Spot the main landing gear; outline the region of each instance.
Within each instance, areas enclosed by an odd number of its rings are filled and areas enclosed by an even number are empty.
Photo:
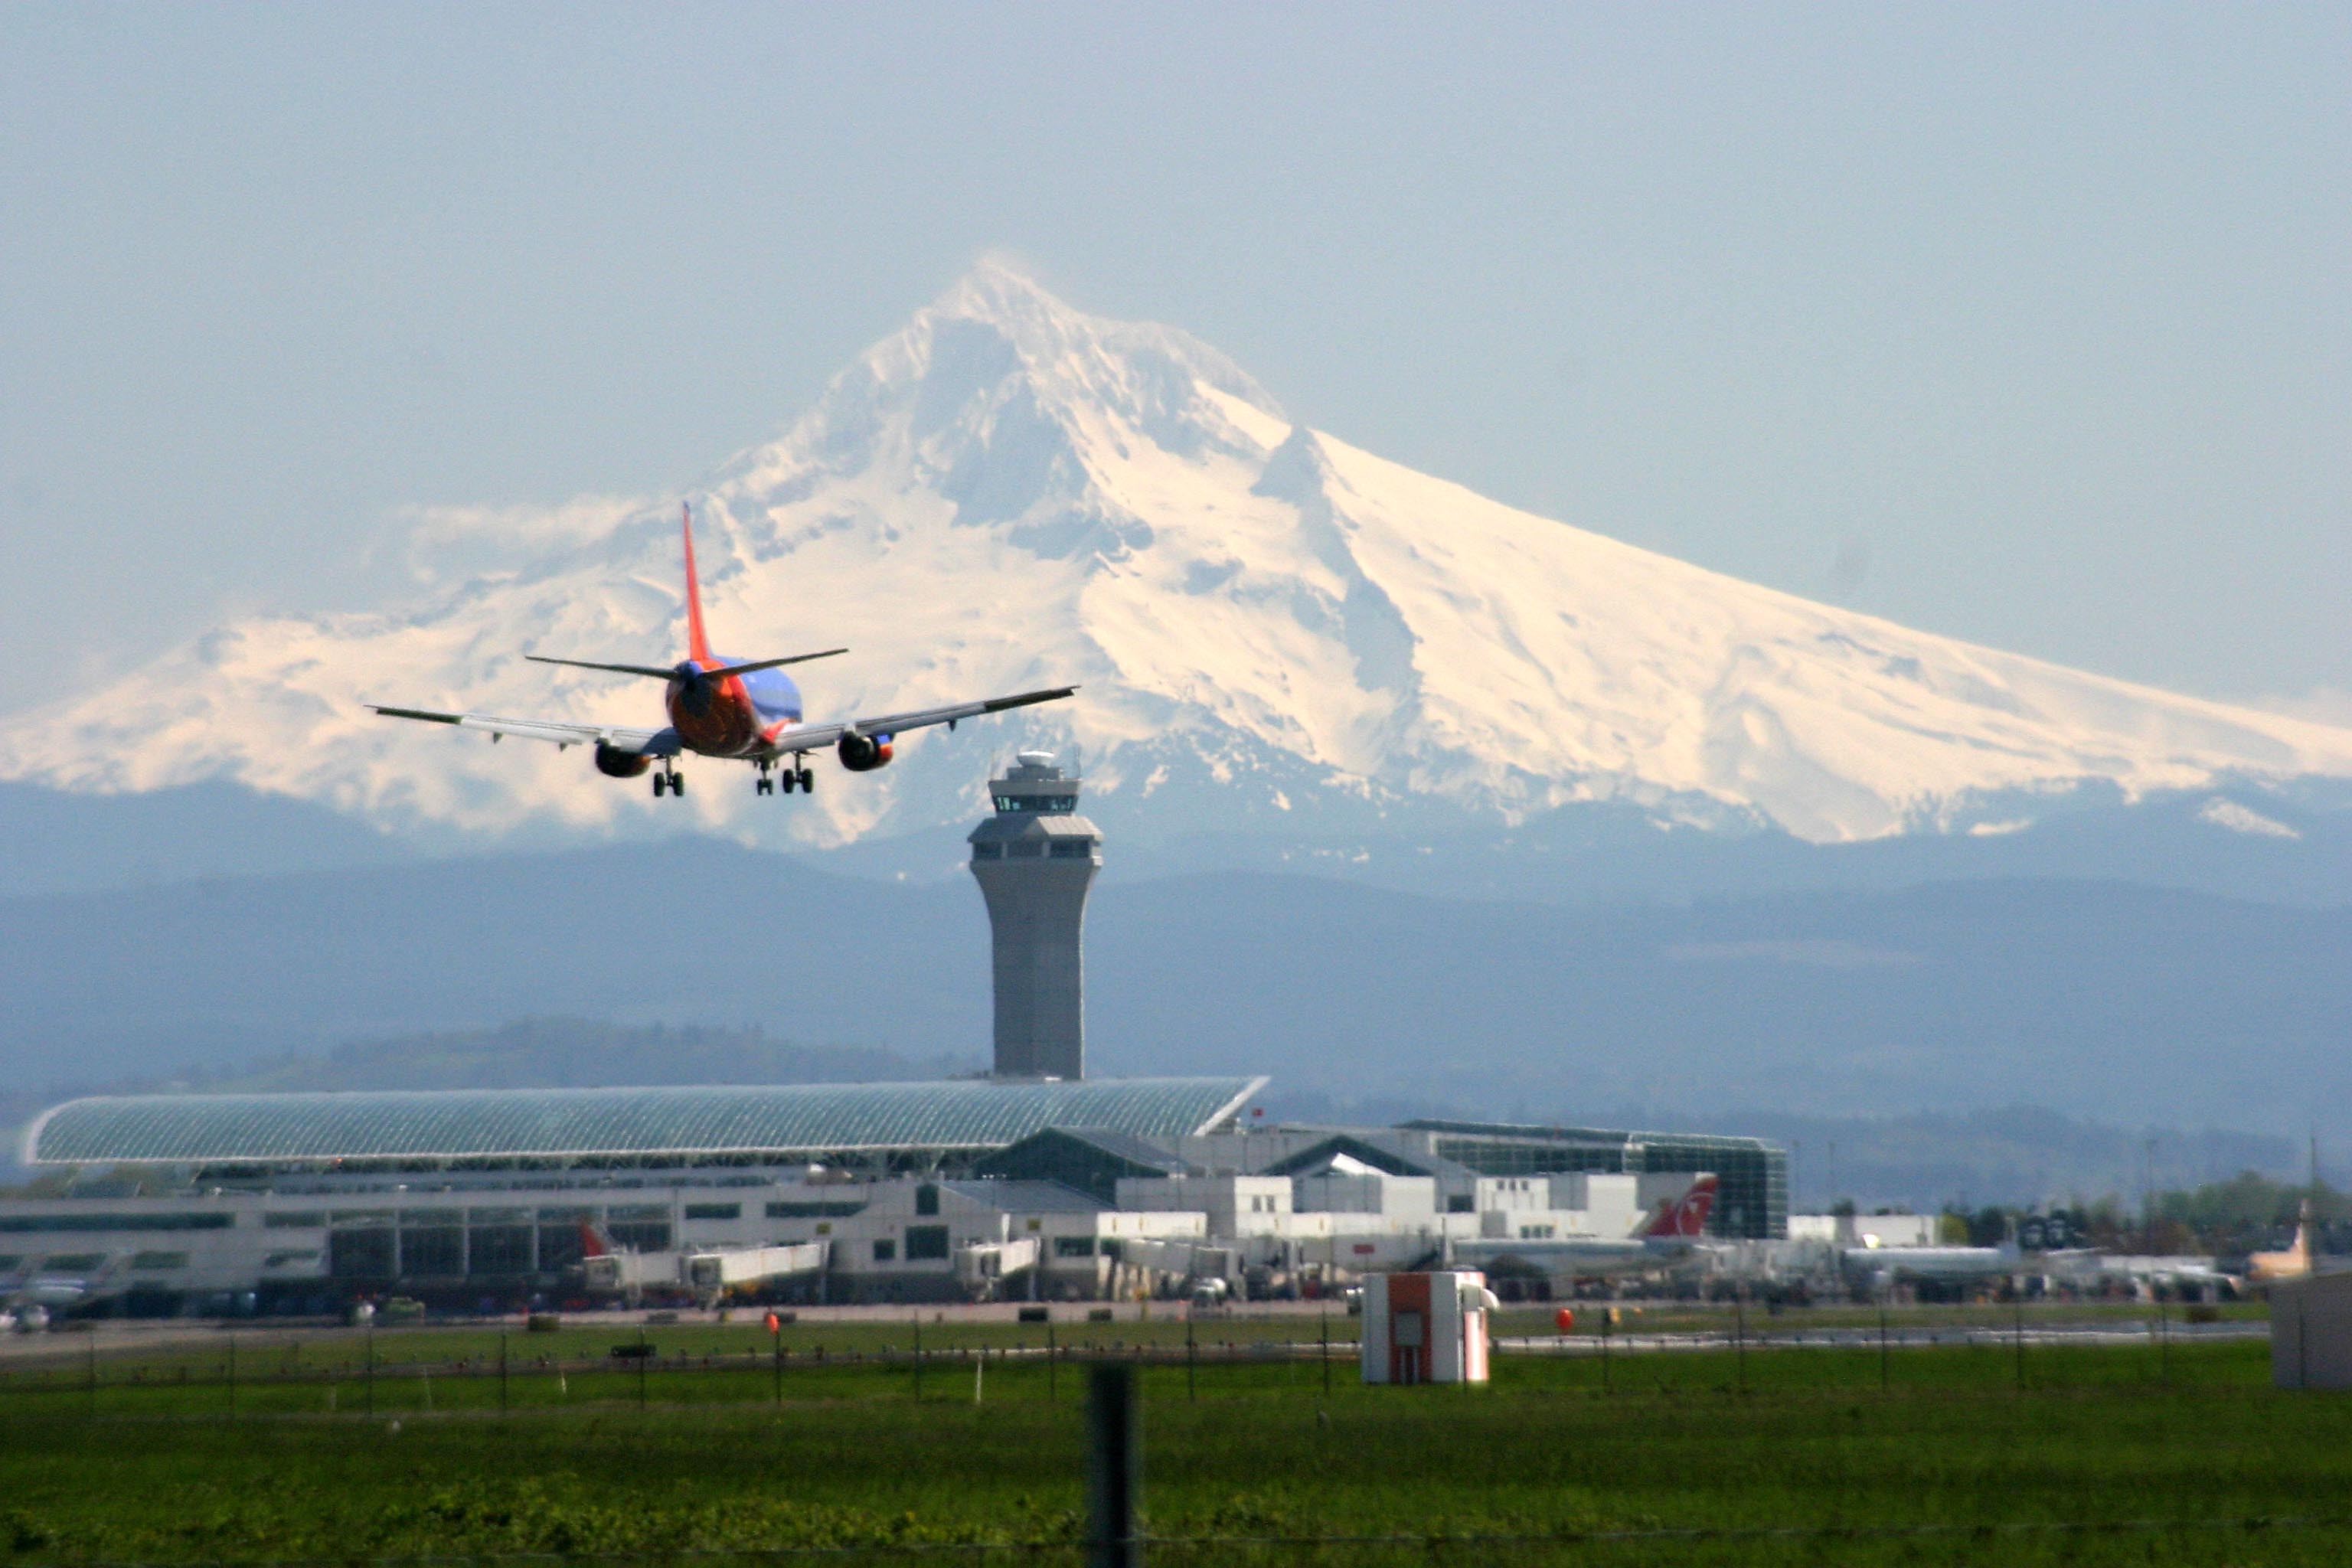
[[[814,792],[814,774],[805,765],[797,767],[786,767],[781,771],[782,793],[789,795],[796,790],[807,795]],[[776,794],[777,777],[772,775],[772,763],[761,763],[759,777],[755,781],[755,792],[763,795]]]
[[[686,781],[683,775],[671,767],[652,773],[652,793],[657,798],[667,794],[681,796],[686,793]]]

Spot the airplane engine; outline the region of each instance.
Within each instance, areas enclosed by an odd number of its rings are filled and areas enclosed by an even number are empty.
[[[651,766],[653,759],[647,754],[621,751],[601,741],[595,743],[593,754],[594,764],[601,774],[615,778],[629,778],[644,775]]]
[[[893,755],[892,739],[888,736],[869,737],[852,730],[841,736],[836,748],[839,760],[845,770],[854,773],[875,771],[889,763]]]

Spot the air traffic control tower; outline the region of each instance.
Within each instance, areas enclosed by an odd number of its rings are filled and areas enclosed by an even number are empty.
[[[1082,923],[1088,889],[1100,862],[1098,829],[1076,812],[1080,779],[1066,776],[1051,752],[1024,752],[1006,773],[990,782],[993,814],[970,834],[971,868],[982,888],[992,923],[994,994],[994,1075],[998,1078],[1080,1079],[1084,1074]]]

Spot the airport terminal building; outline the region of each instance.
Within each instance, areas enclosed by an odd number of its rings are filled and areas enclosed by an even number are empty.
[[[1100,836],[1075,809],[1079,783],[1034,752],[991,787],[997,816],[971,840],[994,930],[998,1071],[985,1078],[925,1083],[111,1097],[74,1100],[45,1111],[26,1132],[24,1163],[53,1173],[35,1195],[0,1200],[0,1302],[32,1300],[64,1310],[320,1312],[395,1293],[467,1310],[583,1300],[616,1290],[714,1295],[710,1282],[773,1300],[1095,1300],[1198,1286],[1268,1294],[1314,1292],[1365,1272],[1443,1262],[1458,1243],[1615,1235],[1707,1173],[1720,1184],[1708,1231],[1729,1240],[1786,1236],[1786,1152],[1762,1140],[1433,1121],[1387,1128],[1267,1126],[1252,1110],[1265,1078],[1084,1079],[1079,926]]]

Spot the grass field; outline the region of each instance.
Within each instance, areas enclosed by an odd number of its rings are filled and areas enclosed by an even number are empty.
[[[1179,1352],[1145,1367],[1146,1510],[1155,1536],[1259,1541],[1153,1546],[1155,1563],[1328,1562],[2320,1563],[2352,1558],[2352,1526],[2243,1528],[2245,1520],[2352,1515],[2352,1401],[2272,1392],[2263,1342],[2029,1348],[2022,1363],[2002,1345],[1908,1350],[1784,1349],[1575,1359],[1503,1357],[1490,1389],[1361,1389],[1342,1345],[1328,1394],[1317,1358],[1212,1360],[1188,1372]],[[909,1365],[873,1359],[910,1341],[909,1325],[799,1325],[780,1405],[767,1338],[754,1328],[653,1328],[647,1339],[672,1357],[657,1371],[612,1363],[613,1328],[509,1338],[506,1414],[499,1413],[495,1333],[460,1330],[379,1334],[372,1418],[352,1334],[299,1345],[273,1366],[267,1342],[241,1344],[233,1409],[218,1345],[107,1363],[94,1395],[68,1363],[0,1383],[0,1563],[191,1563],[615,1552],[667,1557],[834,1548],[811,1561],[1077,1562],[1086,1456],[1080,1367],[1030,1355],[968,1361],[965,1349],[1022,1342],[1013,1327],[928,1325],[921,1397]],[[1300,1538],[1391,1536],[1415,1542],[1301,1544]],[[1087,1324],[1134,1345],[1140,1329]],[[1657,1536],[1656,1531],[1807,1532]]]

